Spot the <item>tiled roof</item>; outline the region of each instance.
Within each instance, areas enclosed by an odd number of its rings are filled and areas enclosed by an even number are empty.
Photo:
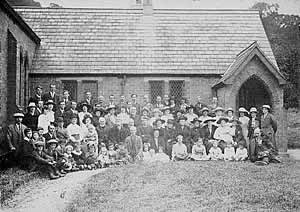
[[[224,74],[239,52],[252,43],[256,41],[269,59],[277,66],[276,62],[257,11],[238,10],[154,10],[153,15],[144,15],[142,9],[87,9],[22,8],[16,9],[42,40],[41,45],[36,54],[33,64],[32,73],[114,73],[145,74],[149,73],[162,74]]]

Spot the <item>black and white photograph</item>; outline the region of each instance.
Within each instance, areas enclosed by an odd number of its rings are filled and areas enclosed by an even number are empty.
[[[0,212],[25,212],[180,211],[300,211],[300,0],[84,0],[0,0]]]

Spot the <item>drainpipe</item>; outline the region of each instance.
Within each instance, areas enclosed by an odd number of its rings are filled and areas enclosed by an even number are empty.
[[[122,76],[121,85],[121,95],[124,95],[125,91],[125,86],[127,81],[127,77],[124,73]]]

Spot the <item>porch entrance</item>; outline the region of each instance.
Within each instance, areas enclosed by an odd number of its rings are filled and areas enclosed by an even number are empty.
[[[238,94],[237,103],[238,108],[240,107],[244,107],[248,110],[252,107],[257,107],[255,108],[260,109],[262,105],[267,104],[271,106],[272,106],[271,96],[270,92],[262,80],[257,77],[252,77],[246,81],[241,87]]]

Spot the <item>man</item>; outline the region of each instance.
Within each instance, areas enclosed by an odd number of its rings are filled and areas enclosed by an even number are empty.
[[[166,143],[164,139],[160,134],[160,130],[158,129],[154,129],[153,132],[153,136],[151,136],[151,140],[149,141],[150,145],[150,149],[154,149],[157,154],[159,150],[160,145],[163,149],[163,152],[167,153],[167,148]]]
[[[60,101],[58,105],[58,107],[54,114],[55,121],[58,121],[56,120],[60,117],[62,117],[64,121],[64,125],[66,128],[67,124],[66,115],[65,106],[66,106],[64,101]]]
[[[174,124],[174,120],[169,119],[167,122],[167,127],[166,125],[164,133],[164,137],[166,144],[167,152],[166,152],[169,156],[171,159],[172,155],[172,147],[174,143],[176,140],[176,130]]]
[[[250,108],[250,119],[248,125],[248,138],[251,140],[253,136],[254,131],[256,128],[260,128],[260,121],[258,117],[257,116],[258,112],[256,108],[255,107],[251,107],[253,108]]]
[[[136,107],[134,106],[133,105],[130,109],[130,118],[134,120],[134,124],[135,126],[139,126],[140,124],[140,116],[138,115],[138,111]]]
[[[149,143],[149,141],[153,132],[153,131],[152,127],[148,124],[148,119],[144,118],[141,121],[142,124],[138,126],[137,127],[137,135],[141,137],[142,139],[143,144],[145,143]]]
[[[50,123],[50,125],[48,127],[48,132],[44,134],[43,133],[43,137],[44,137],[46,142],[52,139],[55,139],[56,141],[57,138],[55,130],[56,130],[54,123]]]
[[[72,102],[70,98],[70,95],[68,90],[64,90],[63,92],[63,96],[62,101],[64,101],[65,105],[65,110],[67,111],[71,108],[71,104]]]
[[[170,100],[169,95],[166,94],[165,96],[164,94],[163,101],[164,106],[170,106]]]
[[[186,146],[189,154],[190,153],[191,153],[192,146],[191,145],[191,132],[189,127],[187,125],[186,127],[186,122],[187,118],[185,117],[181,117],[177,120],[179,121],[179,125],[176,128],[176,133],[179,134],[183,135],[183,142]]]
[[[198,96],[197,101],[195,105],[195,113],[200,117],[202,114],[202,109],[207,107],[207,105],[202,102],[202,100],[201,96]]]
[[[28,108],[27,106],[28,111],[25,115],[23,119],[23,124],[34,131],[38,130],[37,129],[38,123],[38,116],[39,116],[37,112],[36,111],[36,106],[34,102],[30,102],[32,103],[29,103]]]
[[[264,135],[266,135],[270,138],[273,145],[275,149],[275,152],[278,153],[278,150],[275,138],[275,135],[277,131],[277,122],[274,117],[270,112],[271,108],[269,105],[263,105],[262,108],[263,116],[262,114],[261,121],[261,130]]]
[[[118,118],[116,118],[116,121],[114,126],[108,130],[108,137],[109,143],[114,143],[116,145],[117,143],[117,145],[125,141],[125,140],[127,136],[122,129],[122,124],[120,119]]]
[[[142,109],[146,109],[144,108],[148,109],[149,112],[152,112],[153,108],[153,106],[149,100],[149,96],[148,95],[144,95],[143,97],[143,101],[142,106],[141,104]]]
[[[92,112],[93,110],[93,109],[95,102],[93,98],[92,97],[92,93],[90,91],[86,91],[85,94],[85,99],[81,102],[81,106],[84,104],[88,105],[89,110],[88,111],[88,112]]]
[[[66,113],[66,121],[67,125],[71,123],[71,116],[72,118],[75,114],[77,117],[79,121],[77,106],[77,103],[74,101],[71,102],[71,107]]]
[[[111,94],[109,97],[109,99],[107,107],[116,107],[115,98],[115,96]]]
[[[141,111],[141,107],[140,106],[137,102],[137,95],[136,94],[132,94],[131,97],[131,105],[130,103],[131,107],[135,107],[138,115],[139,115]]]
[[[96,103],[98,108],[104,110],[108,109],[107,108],[107,104],[106,106],[105,101],[104,95],[103,97],[102,95],[98,97],[98,102]]]
[[[38,101],[43,100],[42,97],[43,90],[42,86],[38,85],[35,90],[35,92],[34,96],[29,99],[29,103],[31,102],[35,102],[33,103],[38,104]]]
[[[44,101],[43,100],[39,100],[36,106],[37,115],[39,116],[39,115],[43,114],[44,108]]]
[[[55,105],[57,105],[59,101],[59,97],[56,93],[56,85],[52,83],[51,83],[49,87],[50,91],[48,93],[44,94],[42,98],[44,102],[48,102],[48,100],[52,100],[53,101]],[[55,110],[57,108],[54,108],[54,112]]]
[[[262,136],[261,131],[258,127],[254,131],[254,136],[251,142],[252,146],[251,145],[249,156],[250,154],[250,160],[256,164],[257,165],[267,165],[271,162],[278,163],[280,163],[280,161],[276,156],[277,153],[275,148],[270,138],[266,135]]]
[[[124,107],[125,107],[127,111],[127,106],[126,99],[124,95],[121,95],[120,98],[120,100],[117,106],[118,111],[116,112],[120,113],[121,108]]]
[[[131,128],[130,126],[130,136],[129,136],[125,139],[125,143],[131,160],[133,162],[138,161],[143,159],[143,145],[141,137],[136,135],[136,127],[132,126]]]
[[[162,99],[161,96],[157,96],[156,99],[156,101],[154,105],[154,108],[159,108],[157,109],[162,110],[163,109],[165,105],[162,103]]]
[[[14,112],[15,123],[8,126],[7,139],[9,150],[14,152],[10,155],[10,159],[14,162],[17,162],[19,158],[21,151],[21,143],[22,143],[25,136],[24,131],[27,127],[24,125],[22,123],[24,116],[25,115],[21,112],[16,112],[15,114]]]

